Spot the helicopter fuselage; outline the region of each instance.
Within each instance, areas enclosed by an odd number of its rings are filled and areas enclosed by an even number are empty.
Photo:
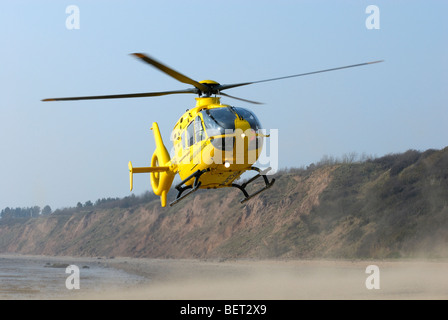
[[[173,142],[174,154],[169,164],[179,173],[180,178],[184,180],[199,170],[203,173],[200,179],[201,183],[200,188],[213,188],[228,187],[256,162],[261,152],[263,135],[257,132],[261,127],[255,115],[248,110],[221,104],[219,97],[196,97],[197,102],[195,108],[188,110],[178,121],[174,127],[171,138]],[[195,181],[191,179],[184,183],[191,186]]]

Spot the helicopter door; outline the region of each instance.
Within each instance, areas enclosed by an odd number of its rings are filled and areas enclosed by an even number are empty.
[[[181,159],[181,163],[186,164],[188,164],[192,162],[192,147],[194,144],[194,122],[191,122],[184,131],[183,131],[181,136],[182,138],[181,144],[183,149]]]
[[[202,147],[203,141],[207,139],[206,138],[205,131],[203,126],[201,117],[199,115],[195,118],[194,123],[195,139],[195,143],[193,149],[193,160],[195,164],[199,164],[202,163]]]
[[[188,126],[186,132],[186,147],[188,148],[194,145],[194,122],[191,122]]]

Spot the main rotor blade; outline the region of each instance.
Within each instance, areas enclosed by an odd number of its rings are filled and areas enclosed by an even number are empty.
[[[226,94],[224,93],[220,92],[217,94],[224,96],[235,99],[246,102],[254,104],[258,104],[259,105],[264,103],[260,102],[249,100],[241,98],[240,98]]]
[[[207,92],[209,91],[209,87],[198,82],[180,73],[148,56],[144,54],[140,53],[134,53],[131,55],[133,55],[139,58],[149,64],[150,64],[158,69],[163,72],[183,83],[192,85],[198,89],[202,92]]]
[[[180,90],[176,91],[154,92],[145,93],[123,94],[112,95],[92,96],[73,97],[55,98],[44,99],[41,101],[59,101],[82,100],[88,100],[105,99],[128,98],[151,97],[156,96],[160,96],[174,94],[192,93],[197,94],[197,89],[190,88],[192,89]]]
[[[256,81],[250,82],[241,83],[224,85],[220,85],[217,90],[223,90],[238,87],[252,84],[265,82],[278,80],[290,78],[295,77],[310,75],[320,73],[338,70],[362,66],[383,62],[385,60],[380,60],[378,61],[368,62],[340,67],[322,70],[304,73],[287,76]]]

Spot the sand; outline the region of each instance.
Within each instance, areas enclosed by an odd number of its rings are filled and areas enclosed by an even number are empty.
[[[101,278],[101,284],[86,286],[85,272],[81,270],[80,275],[81,289],[77,290],[60,289],[57,295],[43,291],[33,297],[37,299],[84,299],[103,300],[112,299],[203,300],[307,300],[312,299],[379,300],[403,299],[407,300],[436,299],[448,300],[448,261],[384,261],[300,260],[281,261],[237,260],[198,260],[115,258],[85,258],[63,257],[19,256],[29,261],[34,259],[40,263],[65,263],[91,266],[99,264],[106,270],[112,269],[118,272],[107,273],[114,278],[108,279]],[[367,267],[372,265],[378,267],[374,273],[366,273]],[[373,284],[379,285],[378,289],[368,289]],[[89,282],[96,281],[94,277]]]

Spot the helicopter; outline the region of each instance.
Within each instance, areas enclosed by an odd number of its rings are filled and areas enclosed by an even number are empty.
[[[254,113],[246,108],[236,107],[221,103],[219,95],[253,104],[262,104],[262,103],[233,96],[222,92],[228,89],[254,84],[356,67],[378,63],[384,60],[368,62],[298,74],[262,80],[229,84],[221,84],[212,80],[197,81],[180,73],[146,54],[140,53],[132,53],[131,55],[150,65],[181,82],[194,87],[188,89],[157,92],[57,98],[48,98],[41,101],[60,101],[129,98],[150,97],[177,94],[197,94],[195,107],[186,111],[175,124],[171,137],[173,144],[174,153],[171,157],[163,141],[157,122],[153,122],[151,129],[153,131],[156,147],[151,159],[149,167],[133,167],[131,162],[128,163],[130,186],[131,192],[133,188],[133,173],[150,173],[150,179],[153,192],[160,197],[161,206],[165,207],[167,203],[167,195],[171,188],[177,173],[182,181],[174,186],[178,193],[175,199],[169,205],[174,205],[200,189],[213,189],[227,187],[234,187],[242,191],[244,197],[240,202],[245,202],[274,185],[275,179],[269,180],[267,176],[271,168],[262,170],[254,166],[261,153],[264,139],[270,137],[264,133],[258,119]],[[264,186],[252,194],[248,193],[246,187],[259,178],[263,178]],[[253,171],[257,174],[242,184],[235,183],[243,173],[248,171]]]

